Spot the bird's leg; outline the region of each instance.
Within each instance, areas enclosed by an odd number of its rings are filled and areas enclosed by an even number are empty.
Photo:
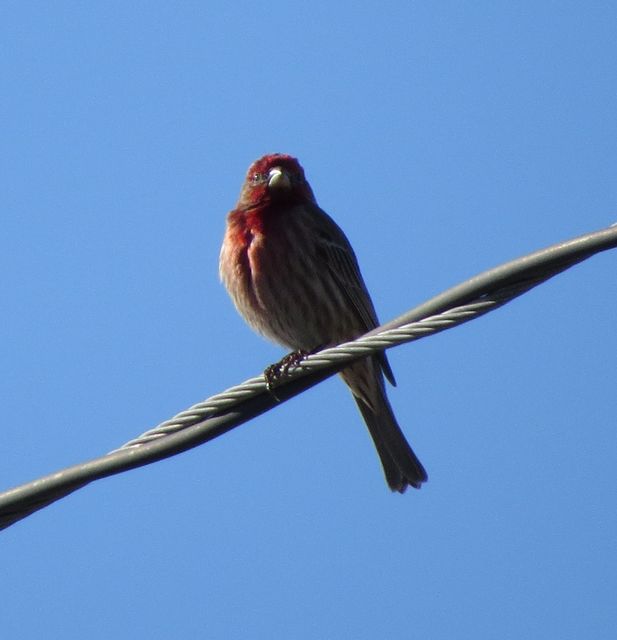
[[[267,389],[278,402],[279,399],[274,392],[274,388],[278,385],[282,378],[287,376],[291,368],[299,365],[311,352],[303,350],[298,350],[288,354],[278,362],[267,367],[264,372],[264,376]]]
[[[290,368],[298,366],[311,352],[304,350],[298,350],[291,353],[286,356],[280,361],[279,365],[281,365],[281,372],[283,376],[288,375]]]

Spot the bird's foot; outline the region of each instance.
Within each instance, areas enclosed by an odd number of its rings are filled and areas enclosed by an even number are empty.
[[[264,376],[267,389],[278,402],[279,399],[274,392],[274,388],[279,384],[281,380],[288,375],[290,368],[297,366],[305,359],[310,352],[303,350],[298,350],[287,355],[278,362],[267,367],[264,372]]]

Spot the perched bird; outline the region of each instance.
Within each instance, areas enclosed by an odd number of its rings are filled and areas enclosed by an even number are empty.
[[[230,212],[220,256],[220,276],[237,309],[251,327],[273,341],[293,350],[311,351],[350,340],[367,332],[378,325],[377,315],[361,275],[353,249],[341,229],[318,205],[302,168],[295,158],[282,154],[270,154],[254,162],[249,169],[235,209]],[[383,352],[348,365],[340,374],[351,390],[379,454],[388,486],[394,491],[404,492],[409,484],[417,489],[427,479],[426,472],[400,430],[385,392],[384,375],[391,383],[396,384],[386,356]]]

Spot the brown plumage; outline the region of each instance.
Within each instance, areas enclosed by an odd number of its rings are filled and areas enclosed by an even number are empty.
[[[378,325],[377,316],[359,269],[353,249],[342,231],[330,217],[319,208],[301,167],[295,158],[281,153],[263,156],[250,167],[235,209],[228,214],[226,232],[220,256],[220,276],[238,310],[251,327],[268,338],[293,350],[309,351],[347,341],[365,333]],[[340,373],[351,390],[377,449],[389,487],[402,493],[408,485],[418,488],[427,478],[426,473],[398,426],[385,392],[384,375],[394,385],[394,379],[385,352],[351,364]]]

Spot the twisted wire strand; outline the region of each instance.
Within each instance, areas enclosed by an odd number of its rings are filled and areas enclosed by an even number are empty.
[[[108,454],[87,462],[73,466],[14,488],[0,494],[0,530],[5,528],[93,481],[169,457],[215,438],[333,375],[353,360],[454,327],[496,309],[559,273],[597,253],[617,246],[617,226],[581,236],[522,257],[480,274],[448,290],[356,340],[311,355],[289,370],[276,387],[276,397],[267,390],[263,374],[194,405]]]
[[[358,358],[370,355],[376,352],[416,340],[471,319],[480,313],[485,313],[497,303],[493,299],[465,305],[431,317],[374,335],[353,340],[308,356],[285,372],[285,382],[293,380],[315,371],[330,369],[335,365],[339,368]],[[263,393],[265,381],[262,375],[248,380],[192,406],[128,442],[115,451],[136,447],[179,431],[201,421],[219,414],[253,396]]]

